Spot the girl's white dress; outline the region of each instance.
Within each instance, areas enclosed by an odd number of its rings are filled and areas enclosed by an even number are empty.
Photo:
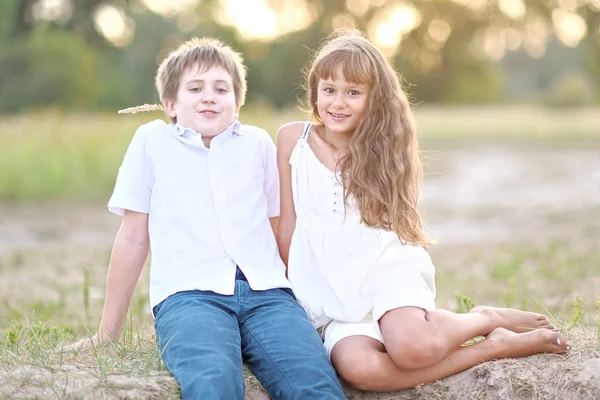
[[[371,228],[360,222],[360,215],[354,204],[349,204],[345,209],[339,176],[328,169],[317,158],[307,142],[311,124],[307,123],[302,136],[298,141],[290,157],[293,197],[297,219],[288,257],[288,276],[298,300],[306,311],[315,327],[319,328],[333,321],[344,323],[356,323],[368,320],[376,322],[387,311],[404,306],[412,306],[430,310],[434,309],[435,287],[434,279],[435,269],[427,252],[422,247],[401,242],[395,233],[381,229]]]

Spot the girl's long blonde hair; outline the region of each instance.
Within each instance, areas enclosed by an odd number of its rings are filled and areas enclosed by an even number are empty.
[[[333,78],[340,67],[346,81],[370,86],[370,93],[365,116],[351,135],[347,152],[339,161],[338,167],[341,172],[345,200],[348,205],[348,197],[352,193],[360,212],[362,222],[369,226],[394,231],[403,240],[427,247],[429,243],[423,231],[422,220],[417,208],[420,182],[423,168],[420,158],[414,118],[409,101],[401,86],[399,77],[387,58],[358,30],[338,30],[331,35],[318,51],[307,73],[306,86],[306,106],[315,122],[323,124],[316,107],[319,80]]]

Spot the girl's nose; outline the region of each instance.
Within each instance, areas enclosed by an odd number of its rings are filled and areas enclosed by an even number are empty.
[[[335,99],[333,104],[334,108],[343,108],[345,105],[345,97],[342,95],[337,95]]]

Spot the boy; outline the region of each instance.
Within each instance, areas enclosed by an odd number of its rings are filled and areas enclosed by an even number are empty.
[[[154,316],[157,339],[165,364],[180,384],[183,398],[206,399],[243,399],[242,357],[273,399],[344,399],[344,394],[316,333],[303,310],[296,302],[285,275],[285,267],[278,254],[274,233],[279,213],[279,192],[274,143],[263,129],[239,124],[237,118],[246,94],[246,72],[239,54],[216,39],[193,39],[183,44],[163,61],[157,72],[156,84],[161,101],[171,124],[158,120],[139,127],[125,155],[108,208],[124,218],[116,238],[110,263],[105,304],[98,334],[92,338],[92,343],[99,344],[120,336],[127,309],[148,252],[151,246],[150,301]]]

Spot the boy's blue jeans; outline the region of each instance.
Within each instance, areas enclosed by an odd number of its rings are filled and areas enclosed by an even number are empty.
[[[157,339],[166,366],[180,384],[183,399],[221,399],[232,400],[244,398],[244,382],[242,374],[242,358],[246,362],[273,399],[344,399],[345,395],[334,371],[330,364],[321,341],[301,306],[297,304],[290,289],[273,289],[265,291],[253,291],[238,268],[234,295],[228,296],[200,290],[180,292],[170,296],[154,308]]]

